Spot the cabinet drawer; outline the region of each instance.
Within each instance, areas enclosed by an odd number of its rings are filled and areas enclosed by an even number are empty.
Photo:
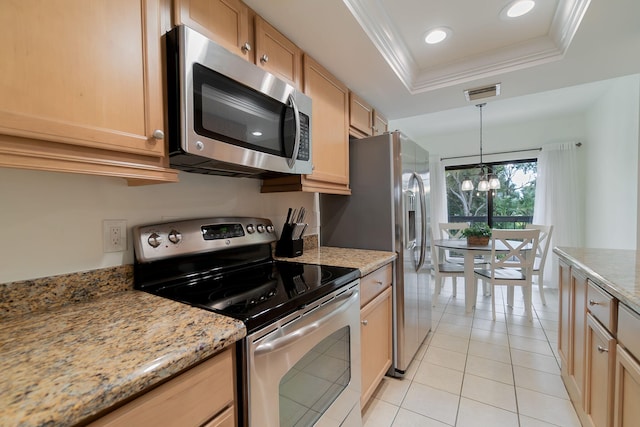
[[[92,423],[89,427],[106,426],[110,427],[131,426],[178,426],[183,427],[200,426],[209,420],[212,422],[224,419],[224,415],[220,418],[210,419],[224,409],[232,406],[234,401],[234,372],[233,351],[229,349],[189,370]]]
[[[636,313],[623,304],[620,303],[618,317],[618,332],[617,334],[619,343],[629,351],[632,355],[638,359],[640,359],[640,315]]]
[[[617,313],[617,301],[614,297],[607,293],[594,283],[588,280],[587,301],[587,307],[591,314],[605,326],[612,334],[616,335]]]
[[[361,278],[360,290],[361,292],[361,307],[365,306],[370,301],[392,284],[392,263],[390,263]]]

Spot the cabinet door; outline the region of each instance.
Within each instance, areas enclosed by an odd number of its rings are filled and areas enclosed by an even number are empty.
[[[337,184],[348,188],[349,177],[348,110],[348,88],[331,74],[323,67],[309,56],[305,55],[303,59],[304,69],[304,92],[312,98],[312,144],[314,169],[312,174],[305,176],[307,180],[319,182]]]
[[[388,131],[388,120],[378,111],[374,109],[373,112],[373,135],[378,135],[383,134]]]
[[[300,49],[272,26],[259,16],[255,16],[255,35],[256,65],[260,66],[271,73],[293,85],[297,88],[301,87],[302,54]]]
[[[391,325],[392,319],[392,288],[389,287],[361,310],[361,350],[362,384],[361,406],[363,407],[370,398],[383,377],[391,365],[392,355],[392,343],[391,339],[392,329]]]
[[[582,402],[583,398],[585,367],[585,351],[586,319],[587,277],[580,270],[571,269],[571,285],[572,289],[571,302],[572,309],[571,324],[571,351],[570,376],[573,382],[574,388],[577,392],[576,397],[576,402]]]
[[[571,350],[570,346],[571,340],[570,334],[571,318],[571,267],[560,259],[558,260],[559,270],[559,319],[558,342],[558,348],[561,358],[563,372],[570,373]]]
[[[373,131],[373,111],[372,107],[356,94],[352,92],[349,92],[349,112],[350,134],[356,137],[362,137],[371,136]]]
[[[624,349],[618,344],[616,354],[616,366],[614,415],[614,427],[628,427],[636,425],[640,419],[640,364]]]
[[[0,45],[0,55],[3,59],[0,74],[0,133],[6,135],[158,157],[165,156],[164,140],[153,138],[164,133],[160,49],[160,24],[158,0],[72,0],[66,1],[6,0],[0,7],[0,23],[5,34]]]
[[[201,33],[210,39],[215,41],[230,51],[239,55],[252,62],[254,61],[249,10],[247,6],[239,0],[175,0],[174,7],[174,20],[176,25],[184,24]]]
[[[586,372],[584,410],[591,425],[595,427],[610,427],[613,423],[613,401],[616,340],[611,335],[591,314],[587,314],[586,343]]]

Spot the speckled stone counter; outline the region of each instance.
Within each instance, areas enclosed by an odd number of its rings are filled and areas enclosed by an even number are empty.
[[[633,250],[597,249],[562,247],[556,247],[553,252],[570,263],[583,270],[588,276],[605,290],[622,302],[640,314],[640,261],[638,252]]]
[[[395,260],[397,256],[396,252],[391,252],[370,250],[329,247],[322,246],[318,248],[305,249],[302,256],[293,258],[277,258],[282,260],[295,262],[335,266],[356,268],[360,270],[362,276],[369,274],[384,265]]]
[[[68,426],[87,421],[96,414],[200,362],[245,336],[246,331],[242,322],[145,293],[133,290],[114,294],[87,302],[71,304],[49,311],[34,313],[3,320],[0,327],[0,426]]]

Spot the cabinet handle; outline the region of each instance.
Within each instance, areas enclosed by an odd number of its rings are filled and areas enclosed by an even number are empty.
[[[244,54],[245,54],[250,51],[251,51],[251,46],[249,42],[246,42],[242,45],[241,50]]]
[[[605,348],[600,345],[598,345],[597,348],[598,352],[603,353],[603,352],[607,352],[610,350],[607,348]]]
[[[265,54],[264,53],[260,59],[260,61],[262,64],[266,64],[267,63],[269,59],[268,55]]]
[[[377,280],[376,283],[377,284],[379,285],[383,285],[383,281]]]
[[[600,305],[600,303],[595,301],[591,299],[589,301],[589,305],[592,306],[596,305]]]
[[[160,140],[164,139],[165,136],[163,131],[159,129],[157,129],[152,133],[152,137],[155,139]]]
[[[367,326],[368,324],[368,320],[363,320],[361,321],[362,325]]]

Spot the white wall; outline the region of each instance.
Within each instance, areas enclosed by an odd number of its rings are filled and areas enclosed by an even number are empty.
[[[637,74],[607,81],[608,87],[586,112],[499,126],[484,125],[482,150],[486,153],[534,148],[557,142],[578,141],[584,143],[579,151],[579,160],[585,175],[583,191],[585,195],[585,222],[584,241],[586,247],[603,248],[636,249],[638,228],[638,186],[640,94],[640,75]],[[445,165],[478,163],[479,130],[468,131],[429,136],[417,141],[433,154],[440,157],[473,156],[468,158],[445,160]],[[511,160],[536,157],[536,151],[509,155],[485,156],[484,161]]]
[[[585,148],[586,166],[586,201],[585,222],[586,232],[585,246],[590,247],[630,249],[636,249],[638,185],[638,155],[639,133],[638,129],[640,94],[640,75],[635,75],[617,79],[611,89],[595,103],[588,113],[586,125],[589,143]]]
[[[316,195],[303,192],[260,194],[260,180],[199,175],[180,173],[180,183],[133,187],[128,187],[124,179],[0,168],[0,223],[2,227],[0,250],[0,283],[29,279],[132,263],[133,255],[130,230],[133,225],[158,222],[164,219],[233,215],[266,217],[273,220],[278,236],[287,213],[287,207],[305,206],[308,212],[309,228],[306,234],[317,234],[319,213]],[[102,253],[102,223],[103,219],[126,219],[128,229],[128,248],[126,252]]]

